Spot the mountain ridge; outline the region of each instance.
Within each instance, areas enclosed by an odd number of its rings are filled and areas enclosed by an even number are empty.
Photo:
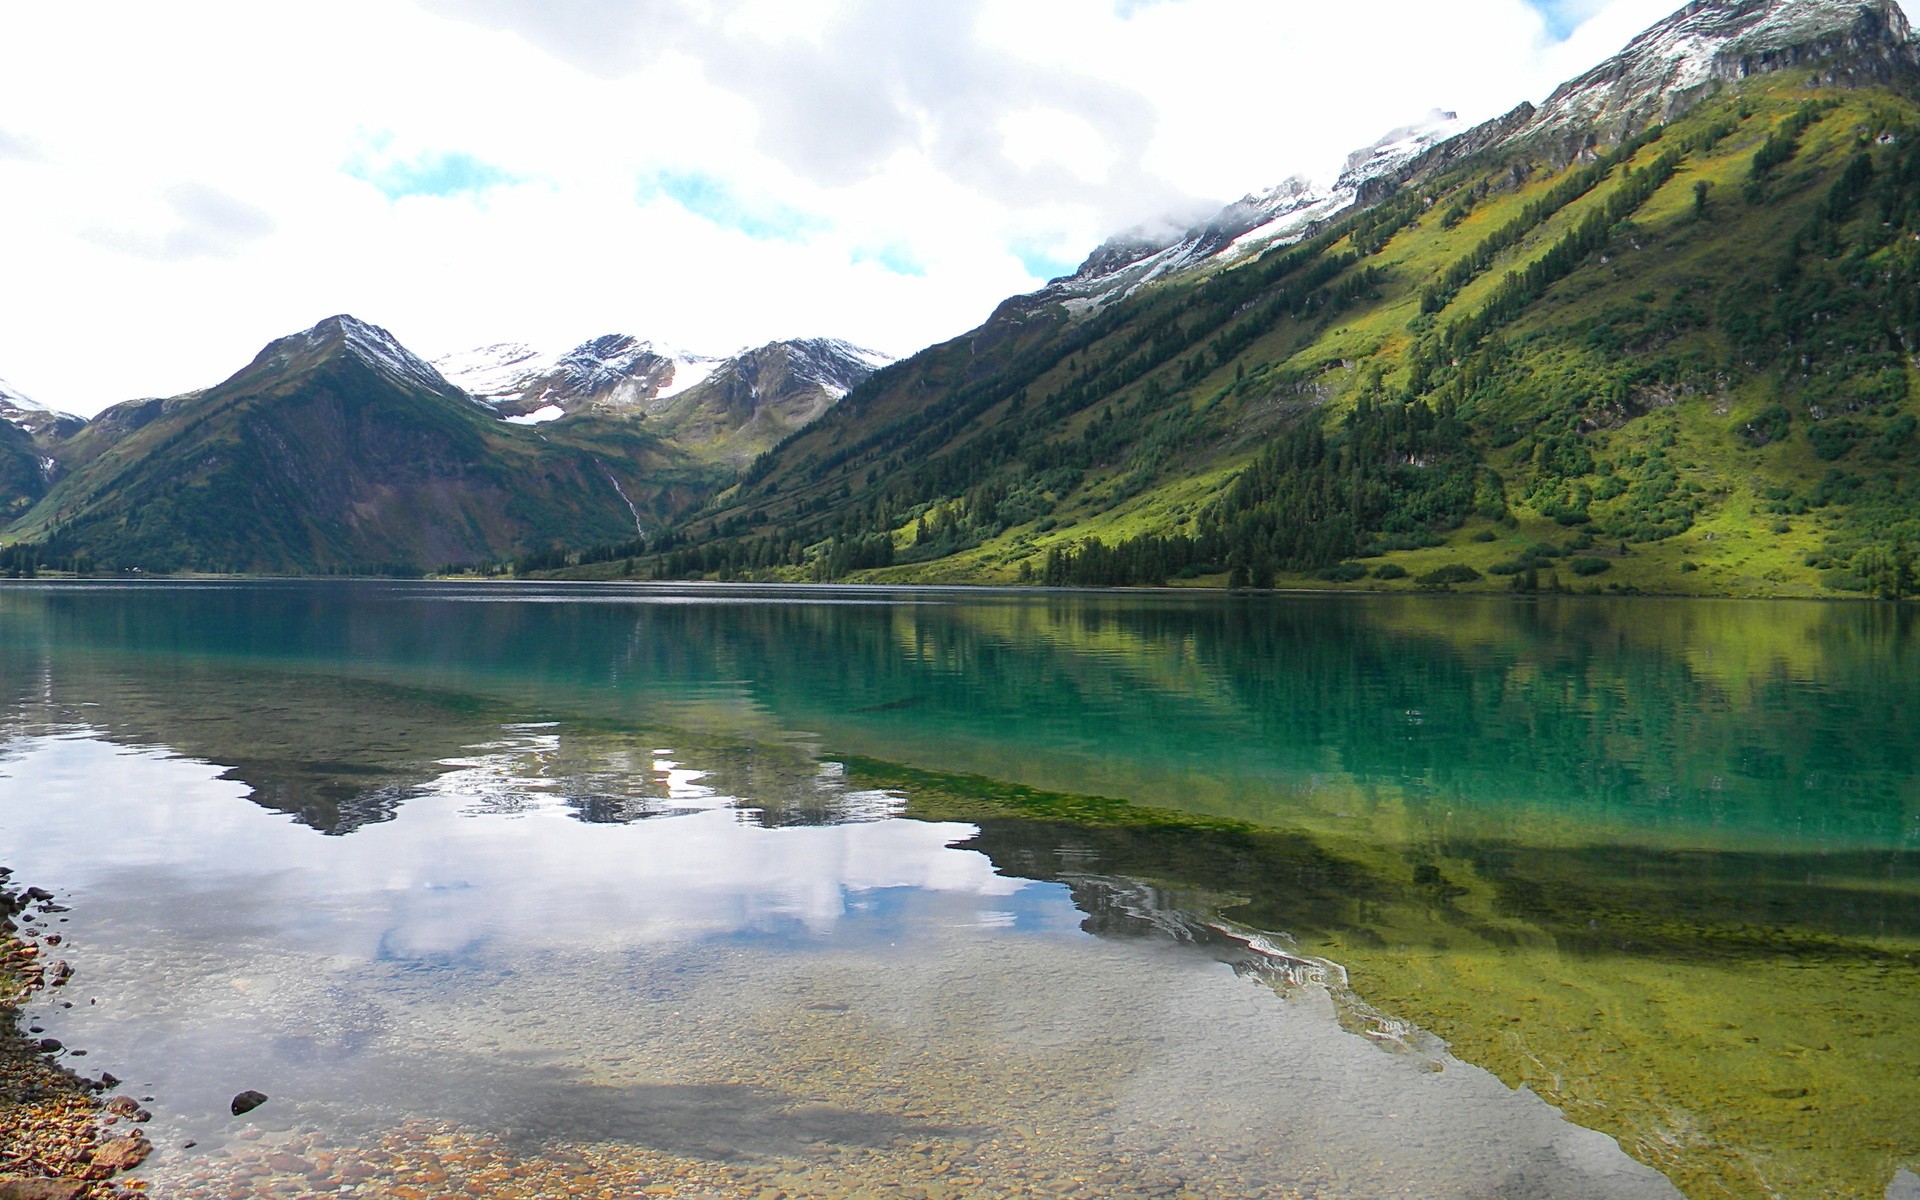
[[[284,571],[424,570],[446,564],[473,565],[582,534],[613,539],[634,536],[639,504],[658,521],[683,504],[707,490],[684,457],[637,431],[582,430],[564,441],[495,421],[383,328],[338,315],[268,344],[243,368],[212,388],[164,400],[130,402],[105,413],[86,452],[10,530],[10,537],[97,562],[165,570]]]
[[[1701,90],[1716,82],[1731,83],[1821,59],[1844,61],[1854,81],[1886,82],[1896,74],[1920,68],[1911,27],[1897,0],[1696,0],[1634,38],[1621,52],[1557,88],[1542,105],[1523,137],[1549,133],[1577,124],[1623,137],[1656,120],[1669,120],[1694,102]]]
[[[785,339],[722,358],[666,349],[626,334],[610,334],[594,338],[558,355],[546,354],[519,343],[485,347],[436,360],[475,399],[511,423],[537,425],[589,412],[643,421],[697,458],[741,466],[786,434],[816,418],[892,357],[834,338]]]

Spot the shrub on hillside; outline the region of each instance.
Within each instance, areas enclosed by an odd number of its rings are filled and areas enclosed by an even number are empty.
[[[1450,564],[1417,577],[1417,581],[1421,586],[1433,588],[1475,582],[1482,578],[1481,573],[1470,566],[1463,564]]]

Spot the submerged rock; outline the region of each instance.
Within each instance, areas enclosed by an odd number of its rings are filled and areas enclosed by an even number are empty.
[[[251,1111],[268,1101],[269,1097],[264,1093],[254,1090],[246,1090],[236,1095],[231,1102],[231,1111],[234,1116],[239,1116]]]
[[[151,1154],[152,1146],[145,1138],[136,1134],[109,1140],[94,1150],[91,1158],[93,1170],[90,1174],[100,1177],[132,1169],[142,1163]]]

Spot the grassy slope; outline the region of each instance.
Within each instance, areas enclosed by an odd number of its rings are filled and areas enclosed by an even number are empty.
[[[1765,207],[1748,208],[1737,197],[1741,179],[1766,127],[1811,95],[1779,77],[1748,91],[1759,109],[1740,131],[1682,170],[1640,213],[1632,247],[1562,283],[1515,329],[1515,336],[1545,335],[1530,354],[1545,374],[1571,355],[1552,335],[1651,291],[1662,298],[1692,280],[1713,280],[1750,261],[1748,247],[1770,247],[1804,220],[1852,149],[1853,130],[1890,101],[1876,93],[1839,93],[1846,105],[1811,131],[1782,191]],[[1648,447],[1670,432],[1685,475],[1713,497],[1690,532],[1668,541],[1635,546],[1606,575],[1605,583],[1656,591],[1709,595],[1830,595],[1802,560],[1815,543],[1813,521],[1776,535],[1776,519],[1757,512],[1759,496],[1769,487],[1801,488],[1827,470],[1802,437],[1754,450],[1740,443],[1733,432],[1778,397],[1770,379],[1754,377],[1729,394],[1692,398],[1589,436],[1596,458]],[[1376,362],[1393,371],[1410,344],[1404,326],[1418,314],[1418,283],[1443,268],[1554,182],[1551,175],[1478,208],[1451,232],[1432,221],[1401,236],[1383,257],[1406,289],[1328,330],[1295,358]],[[1389,554],[1413,576],[1455,561],[1484,569],[1539,541],[1563,541],[1569,531],[1518,504],[1513,527],[1473,521],[1443,547]],[[1170,525],[1197,502],[1195,480],[1181,480],[1113,510],[1095,513],[1071,530],[1032,539],[1034,549],[1095,534],[1111,540]],[[1606,184],[1544,224],[1502,262],[1463,291],[1451,310],[1471,309],[1511,270],[1534,258],[1606,196]],[[954,566],[982,580],[1012,579],[992,547]],[[1702,224],[1691,217],[1693,179],[1712,182],[1713,219]],[[1721,114],[1718,104],[1674,125],[1666,141],[1681,140]],[[1493,462],[1514,483],[1526,479],[1525,466],[1495,450]],[[1725,357],[1726,344],[1710,331],[1689,345]],[[1254,359],[1280,349],[1288,331],[1280,331],[1248,352]],[[1231,367],[1204,380],[1201,387],[1230,388]],[[1290,586],[1330,586],[1302,576],[1283,581]],[[1329,404],[1330,414],[1341,413],[1352,391]],[[1490,577],[1479,589],[1504,589],[1506,581]],[[888,574],[901,579],[921,574],[908,567]],[[1658,144],[1640,152],[1642,164],[1661,149]],[[1472,539],[1489,531],[1498,539],[1484,544]],[[1201,486],[1226,478],[1219,470]],[[1435,211],[1452,202],[1441,193]],[[1687,560],[1701,570],[1681,572]]]
[[[1564,543],[1575,533],[1548,518],[1533,490],[1532,436],[1503,448],[1488,431],[1505,422],[1522,426],[1589,405],[1584,443],[1603,464],[1660,449],[1698,505],[1691,528],[1674,538],[1628,545],[1603,537],[1585,553],[1607,558],[1610,569],[1592,581],[1560,573],[1562,585],[1708,595],[1834,595],[1808,560],[1849,519],[1845,503],[1790,517],[1771,511],[1780,492],[1804,498],[1832,465],[1814,456],[1802,415],[1788,438],[1755,449],[1737,431],[1764,409],[1792,398],[1778,373],[1762,368],[1733,372],[1712,390],[1640,388],[1610,407],[1598,404],[1636,366],[1660,357],[1724,364],[1734,351],[1713,309],[1717,298],[1748,279],[1769,280],[1788,238],[1807,221],[1866,133],[1920,123],[1912,101],[1881,90],[1810,90],[1796,71],[1754,80],[1697,108],[1626,165],[1643,167],[1664,150],[1688,147],[1711,123],[1732,120],[1736,128],[1711,148],[1690,150],[1678,173],[1617,232],[1605,253],[1589,259],[1504,329],[1514,374],[1530,381],[1474,414],[1486,462],[1505,479],[1510,521],[1471,520],[1440,547],[1387,554],[1412,576],[1452,562],[1484,569],[1538,542]],[[1284,319],[1214,370],[1183,379],[1180,357],[1067,415],[1045,434],[1051,445],[1067,444],[1113,414],[1144,428],[1142,437],[1044,499],[1047,511],[947,557],[853,575],[870,581],[1011,583],[1055,546],[1186,530],[1271,434],[1313,407],[1331,430],[1368,386],[1401,387],[1419,330],[1421,288],[1566,174],[1536,160],[1522,186],[1505,186],[1511,162],[1480,162],[1423,184],[1430,207],[1368,263],[1385,274],[1372,299],[1326,318]],[[1066,345],[1076,328],[1046,314],[990,321],[981,331],[918,356],[782,447],[763,476],[727,496],[694,535],[750,535],[796,528],[822,535],[821,516],[847,512],[887,490],[904,465],[964,457],[978,440],[1020,426],[1035,402],[1071,386],[1091,364],[1132,353],[1168,321],[1181,320],[1204,280],[1184,280],[1131,299],[1109,334],[1084,346]],[[1509,273],[1536,259],[1620,187],[1623,168],[1536,228],[1453,300],[1440,322],[1476,311]],[[1022,385],[1022,396],[973,411],[937,446],[828,457],[874,432],[937,424],[961,387],[1000,375]],[[1740,199],[1749,163],[1769,132],[1811,96],[1837,105],[1805,135],[1758,205]],[[1693,294],[1709,319],[1610,354],[1590,348],[1586,334],[1596,323],[1643,320]],[[958,490],[894,508],[896,552],[910,553],[917,519],[957,504]],[[1438,218],[1471,189],[1491,180],[1497,185],[1452,229]],[[1183,413],[1198,414],[1185,435],[1142,450]],[[1711,184],[1708,219],[1693,214],[1694,182]],[[1592,504],[1597,526],[1632,501],[1624,498]],[[1344,586],[1283,574],[1281,586]],[[1465,587],[1496,590],[1509,584],[1497,576]],[[808,569],[771,569],[765,575],[806,578]],[[1351,587],[1414,587],[1370,580]],[[1144,396],[1156,383],[1167,399]]]

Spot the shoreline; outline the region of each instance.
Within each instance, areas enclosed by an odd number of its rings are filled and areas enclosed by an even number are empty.
[[[1898,606],[1920,602],[1920,595],[1894,601],[1856,593],[1819,594],[1717,593],[1635,590],[1514,592],[1504,588],[1391,588],[1356,586],[1247,588],[1159,585],[1098,586],[1082,585],[1052,586],[1010,583],[738,580],[663,580],[584,578],[557,576],[497,577],[468,575],[176,574],[101,574],[79,575],[44,572],[32,578],[0,578],[0,587],[79,584],[182,586],[259,583],[302,584],[327,583],[377,583],[475,587],[552,586],[641,591],[706,589],[777,593],[806,592],[878,595],[883,593],[976,594],[999,596],[1171,596],[1224,599],[1278,598],[1299,599],[1356,598],[1497,599],[1537,603],[1567,600],[1739,602]]]
[[[109,1073],[90,1080],[58,1062],[63,1046],[23,1028],[21,1007],[37,995],[65,985],[73,970],[59,956],[63,935],[45,927],[45,918],[64,910],[46,890],[16,885],[9,869],[0,868],[0,1200],[119,1200],[139,1194],[142,1184],[122,1185],[114,1179],[144,1161],[153,1148],[137,1126],[148,1117],[132,1097],[101,1098],[118,1083]]]

